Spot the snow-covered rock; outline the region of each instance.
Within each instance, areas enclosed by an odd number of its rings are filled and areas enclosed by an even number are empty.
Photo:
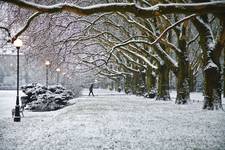
[[[59,85],[49,86],[49,88],[40,84],[34,83],[32,84],[31,84],[24,86],[21,87],[22,91],[27,95],[22,97],[21,98],[22,105],[26,106],[25,108],[29,110],[36,111],[49,111],[56,110],[62,108],[66,106],[68,102],[68,100],[72,99],[74,96],[73,92],[69,90],[66,90],[63,86]]]

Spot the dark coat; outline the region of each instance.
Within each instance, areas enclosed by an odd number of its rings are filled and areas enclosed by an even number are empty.
[[[90,92],[93,91],[93,85],[92,83],[89,89]]]

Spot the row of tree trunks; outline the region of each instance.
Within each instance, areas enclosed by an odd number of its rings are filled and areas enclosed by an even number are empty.
[[[141,85],[143,84],[142,80],[141,73],[133,72],[133,75],[131,76],[126,76],[125,81],[125,86],[124,84],[125,93],[132,93],[136,95],[142,94],[142,92]]]

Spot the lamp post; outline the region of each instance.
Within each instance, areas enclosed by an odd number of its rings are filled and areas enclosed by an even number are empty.
[[[45,61],[46,69],[46,86],[48,89],[48,72],[50,63],[51,62],[47,60]]]
[[[62,76],[63,74],[61,83],[64,87],[65,83],[65,77],[66,73],[64,72],[63,71]]]
[[[56,69],[57,75],[57,86],[59,84],[59,80],[60,68],[58,68]]]
[[[19,97],[19,50],[22,45],[22,41],[19,39],[17,39],[13,42],[15,43],[13,43],[17,50],[17,91],[16,102],[15,111],[14,122],[20,122],[21,118],[20,116],[20,112]]]

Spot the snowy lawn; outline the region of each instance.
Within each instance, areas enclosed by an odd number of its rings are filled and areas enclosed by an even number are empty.
[[[84,95],[70,102],[75,104],[60,110],[49,112],[32,112],[24,111],[25,117],[21,119],[21,123],[14,123],[11,117],[11,108],[8,107],[15,103],[15,97],[11,104],[11,100],[6,102],[6,98],[11,99],[10,93],[0,92],[0,150],[7,150],[12,149],[21,150],[110,150],[124,150],[128,149],[135,150],[161,150],[165,149],[172,150],[192,149],[213,150],[225,150],[225,112],[221,111],[206,111],[201,109],[203,102],[196,102],[185,105],[175,105],[173,101],[168,102],[156,101],[135,96],[103,90],[94,90],[96,97],[86,96],[89,91],[83,90]],[[192,93],[193,99],[200,100],[204,99],[200,93]],[[175,97],[173,91],[171,97]]]

